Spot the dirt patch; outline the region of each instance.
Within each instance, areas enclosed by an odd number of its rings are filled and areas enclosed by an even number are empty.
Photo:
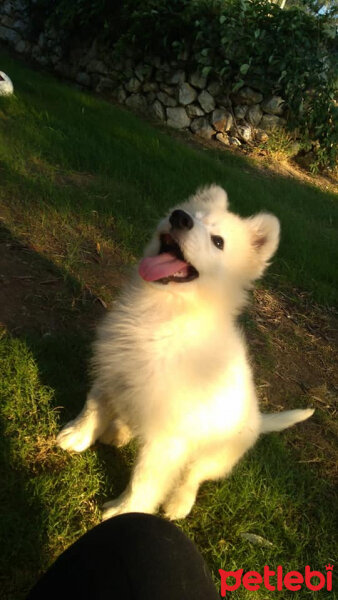
[[[333,479],[338,478],[337,451],[337,442],[338,428],[336,419],[337,413],[338,378],[337,366],[338,362],[338,322],[337,313],[325,311],[321,308],[310,303],[306,294],[298,294],[297,302],[293,301],[286,294],[259,289],[254,292],[254,299],[249,311],[249,321],[246,327],[262,409],[266,412],[289,408],[314,407],[316,411],[315,415],[303,425],[298,426],[291,433],[287,432],[288,443],[297,450],[299,461],[306,463],[316,463],[321,474]]]
[[[30,175],[37,176],[41,175],[48,178],[59,186],[67,186],[67,185],[85,188],[91,185],[95,180],[95,175],[84,172],[66,172],[58,167],[49,163],[39,156],[32,156],[27,160],[26,167]]]
[[[85,321],[87,327],[93,326],[105,310],[102,304],[94,294],[87,288],[82,289],[76,281],[69,278],[51,262],[44,258],[28,246],[15,239],[3,225],[0,228],[0,324],[12,333],[18,335],[33,330],[43,334],[49,333],[56,330],[81,327]]]
[[[299,181],[319,188],[324,191],[337,194],[338,186],[338,181],[337,177],[323,174],[312,175],[310,172],[303,169],[292,159],[284,158],[276,158],[269,152],[256,146],[244,145],[240,147],[226,146],[214,140],[206,140],[195,135],[189,132],[170,130],[171,136],[181,140],[183,138],[185,143],[195,148],[207,148],[211,150],[234,154],[238,156],[246,156],[263,175],[272,177],[276,175],[289,178],[295,179]],[[162,125],[162,129],[168,134],[168,128]],[[155,126],[159,127],[158,122]]]

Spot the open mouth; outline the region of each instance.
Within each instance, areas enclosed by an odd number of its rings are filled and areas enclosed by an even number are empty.
[[[165,233],[160,235],[160,247],[159,254],[155,256],[142,259],[139,266],[139,273],[142,278],[147,281],[155,281],[159,283],[166,284],[170,282],[183,283],[191,281],[197,278],[200,275],[193,265],[186,261],[182,251],[179,245],[169,233]]]

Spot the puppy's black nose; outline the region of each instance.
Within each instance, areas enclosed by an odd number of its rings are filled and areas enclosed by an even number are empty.
[[[193,225],[194,225],[192,217],[189,214],[182,210],[174,210],[172,214],[170,215],[169,220],[173,228],[178,229],[188,229],[188,230],[192,229]]]

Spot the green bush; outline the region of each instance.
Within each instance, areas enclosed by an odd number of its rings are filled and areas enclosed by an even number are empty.
[[[65,44],[71,42],[71,38],[75,36],[78,39],[86,39],[90,41],[96,37],[107,38],[112,42],[117,40],[121,34],[121,31],[126,31],[127,27],[122,22],[124,14],[123,7],[126,3],[122,0],[84,0],[28,0],[30,11],[33,30],[33,34],[39,33],[46,25],[52,25],[61,34]]]
[[[156,54],[167,60],[188,56],[191,70],[197,68],[204,74],[219,78],[230,92],[236,92],[245,84],[266,92],[280,94],[285,98],[288,108],[288,128],[297,130],[301,136],[303,146],[313,150],[315,157],[312,169],[335,166],[337,156],[337,106],[334,101],[334,96],[337,91],[337,46],[333,28],[330,24],[328,15],[315,15],[299,8],[284,10],[266,0],[145,0],[141,3],[136,0],[128,0],[112,3],[107,0],[77,0],[70,4],[67,0],[54,0],[52,10],[47,0],[38,0],[40,4],[49,5],[50,21],[72,34],[81,30],[83,35],[102,36],[122,54],[128,49],[141,59],[147,54]]]

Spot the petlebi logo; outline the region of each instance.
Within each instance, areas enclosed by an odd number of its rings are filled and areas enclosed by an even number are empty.
[[[247,590],[254,591],[258,590],[262,587],[269,591],[282,591],[286,589],[292,591],[298,591],[304,588],[313,591],[318,591],[325,589],[332,592],[332,573],[334,565],[328,563],[325,567],[326,573],[312,569],[309,565],[305,566],[304,573],[294,570],[284,573],[283,566],[277,566],[276,572],[267,565],[264,566],[263,574],[253,571],[248,571],[243,576],[243,569],[239,569],[235,571],[227,571],[219,569],[221,580],[221,597],[225,597],[228,591],[235,591],[239,589],[241,585]]]

